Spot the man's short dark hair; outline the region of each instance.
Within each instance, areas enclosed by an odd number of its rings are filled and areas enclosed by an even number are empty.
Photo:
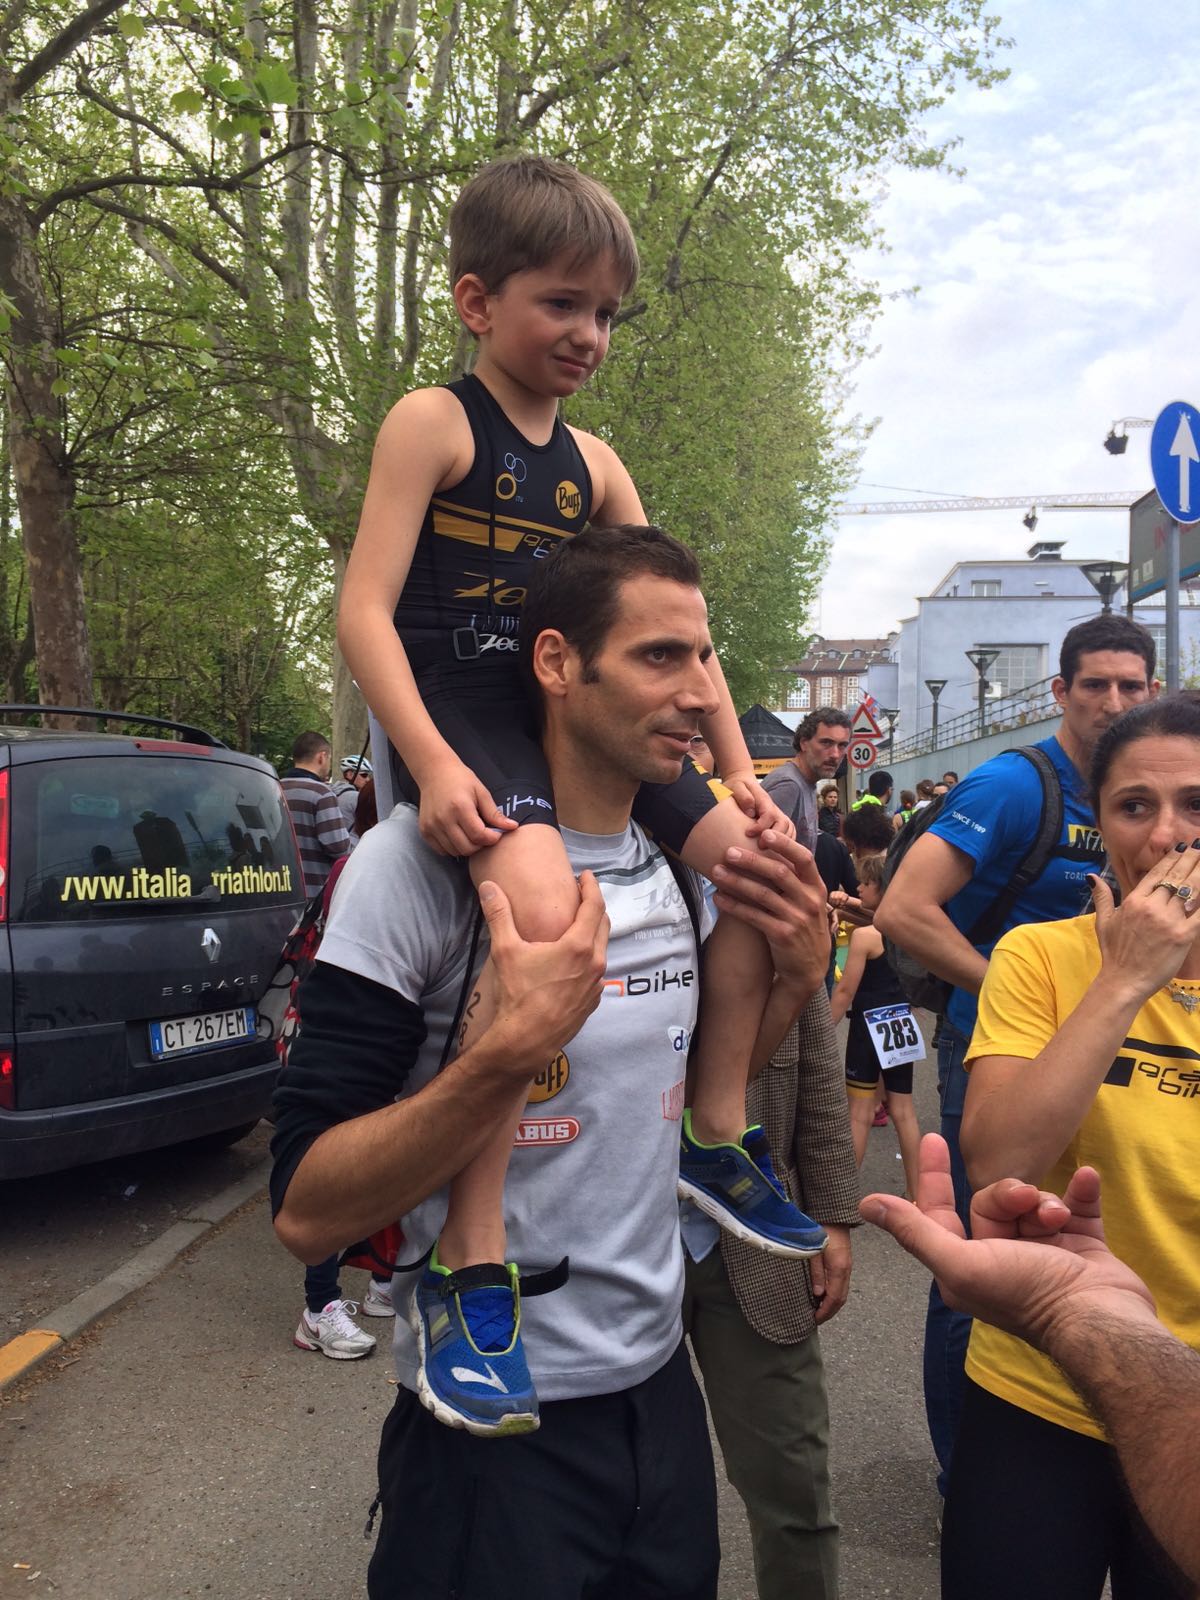
[[[951,780],[953,784],[957,784],[959,780],[959,776],[957,772],[952,769],[946,769],[942,776],[942,781]]]
[[[311,762],[315,756],[331,748],[330,742],[326,737],[315,731],[308,731],[299,735],[293,743],[291,754],[293,765],[302,765]]]
[[[1145,627],[1125,616],[1114,613],[1103,613],[1076,625],[1065,635],[1060,652],[1059,673],[1068,689],[1079,668],[1081,655],[1088,652],[1115,651],[1138,655],[1145,661],[1147,682],[1153,681],[1156,667],[1156,650],[1153,637]]]
[[[798,752],[802,742],[814,737],[820,725],[839,727],[849,730],[852,725],[849,713],[840,708],[828,706],[817,708],[809,712],[796,727],[793,738],[793,749]]]
[[[881,799],[892,791],[893,785],[892,775],[885,770],[876,770],[871,772],[868,782],[868,793]]]
[[[556,628],[579,654],[586,673],[591,669],[618,614],[620,585],[626,580],[644,575],[664,578],[699,590],[702,572],[694,552],[656,526],[618,525],[605,528],[589,527],[573,539],[563,540],[547,559],[535,565],[522,610],[520,663],[528,689],[539,707],[542,701],[532,670],[533,645],[540,632]]]

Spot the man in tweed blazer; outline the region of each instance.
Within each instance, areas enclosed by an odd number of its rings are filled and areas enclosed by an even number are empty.
[[[735,1240],[695,1213],[684,1217],[684,1239],[688,1247],[684,1321],[700,1369],[729,1480],[745,1501],[752,1534],[759,1600],[837,1600],[838,1527],[831,1508],[828,1461],[828,1410],[818,1328],[844,1305],[850,1278],[850,1228],[858,1224],[859,1183],[849,1128],[844,1073],[823,986],[819,986],[769,1063],[752,1079],[747,1096],[747,1121],[766,1127],[775,1166],[792,1199],[829,1232],[827,1252],[809,1261],[782,1260]]]

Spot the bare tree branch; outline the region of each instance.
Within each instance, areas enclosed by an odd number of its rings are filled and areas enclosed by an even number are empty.
[[[110,16],[126,4],[128,0],[97,0],[96,4],[76,17],[17,72],[13,79],[12,99],[18,103],[39,82],[59,65]]]

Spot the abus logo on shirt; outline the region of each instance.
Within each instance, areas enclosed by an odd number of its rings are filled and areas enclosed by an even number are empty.
[[[561,1145],[574,1141],[579,1135],[580,1125],[577,1119],[570,1117],[558,1118],[523,1118],[518,1125],[514,1142],[514,1148],[530,1146]]]

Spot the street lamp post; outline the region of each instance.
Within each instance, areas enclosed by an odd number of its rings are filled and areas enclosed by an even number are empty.
[[[939,711],[938,704],[941,693],[947,685],[948,680],[942,679],[924,679],[925,686],[931,697],[932,705],[932,748],[936,752],[938,745],[938,725]]]
[[[984,731],[984,702],[987,685],[986,672],[1001,652],[997,649],[977,649],[963,652],[975,668],[978,675],[978,734],[982,738]]]
[[[899,708],[892,708],[880,707],[880,715],[887,719],[888,726],[887,733],[887,760],[891,760],[893,751],[894,735],[894,727],[900,713]]]
[[[1128,564],[1111,561],[1101,561],[1083,564],[1080,569],[1099,595],[1102,603],[1102,613],[1110,613],[1112,609],[1112,597],[1121,586],[1129,570]]]

